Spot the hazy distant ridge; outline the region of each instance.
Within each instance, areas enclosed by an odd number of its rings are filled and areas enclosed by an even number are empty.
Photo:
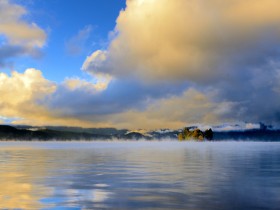
[[[183,129],[174,130],[166,129],[153,130],[155,131],[135,130],[131,131],[124,129],[119,130],[114,128],[90,128],[50,126],[42,127],[24,126],[20,126],[0,125],[0,140],[40,140],[44,141],[51,140],[100,140],[123,139],[132,140],[144,139],[148,140],[157,139],[172,139],[176,140],[178,135]],[[260,126],[260,128],[249,129],[245,130],[214,131],[214,140],[218,141],[221,140],[250,140],[273,141],[280,141],[280,130],[274,130],[270,129],[266,126]]]

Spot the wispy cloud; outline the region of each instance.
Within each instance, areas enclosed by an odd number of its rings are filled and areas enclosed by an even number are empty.
[[[74,56],[77,55],[81,54],[85,48],[86,43],[88,40],[93,29],[93,26],[89,25],[87,25],[82,29],[75,35],[68,40],[66,41],[65,46],[67,53]]]

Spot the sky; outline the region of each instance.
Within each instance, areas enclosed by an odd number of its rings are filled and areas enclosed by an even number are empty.
[[[280,126],[280,0],[226,0],[101,0],[85,0],[81,1],[71,0],[0,0],[0,123],[38,125],[49,125],[95,127],[109,127],[137,129],[179,128],[194,124],[213,125],[244,122],[251,123],[264,123],[276,126]]]

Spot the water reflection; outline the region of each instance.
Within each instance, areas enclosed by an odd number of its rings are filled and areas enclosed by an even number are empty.
[[[48,176],[48,172],[49,168],[46,168],[44,163],[47,161],[46,157],[46,153],[43,151],[32,150],[25,148],[5,148],[0,150],[0,166],[1,170],[0,177],[0,209],[27,209],[31,207],[39,209],[43,206],[40,202],[41,198],[51,193],[52,189],[43,184],[40,184],[38,181],[43,177]]]
[[[54,143],[0,143],[0,208],[16,209],[92,209],[99,208],[104,209],[108,208],[121,209],[172,209],[277,209],[280,205],[280,199],[278,195],[280,190],[280,143],[230,142],[201,143],[155,142],[123,142],[63,143],[56,142]]]

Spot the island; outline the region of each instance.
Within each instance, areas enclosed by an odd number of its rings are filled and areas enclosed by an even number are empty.
[[[178,135],[178,140],[181,141],[191,140],[200,141],[209,140],[209,141],[213,140],[213,132],[211,128],[204,131],[204,132],[197,128],[189,127],[185,127]]]

